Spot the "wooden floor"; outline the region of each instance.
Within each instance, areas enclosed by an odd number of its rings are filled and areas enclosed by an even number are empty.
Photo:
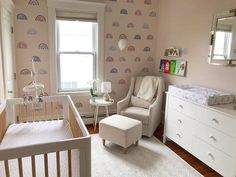
[[[166,145],[178,155],[189,164],[204,176],[207,177],[221,177],[221,175],[220,175],[203,163],[185,150],[176,144],[172,141],[167,141]],[[162,141],[163,127],[164,126],[159,126],[155,132],[154,131],[154,136],[158,138],[161,142]],[[90,134],[98,133],[99,132],[98,128],[95,133],[92,125],[88,125],[87,127]]]

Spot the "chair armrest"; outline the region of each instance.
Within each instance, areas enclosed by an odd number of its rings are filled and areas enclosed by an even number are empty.
[[[117,114],[120,114],[123,109],[128,107],[130,100],[131,97],[133,93],[135,81],[135,79],[133,76],[131,79],[131,82],[129,90],[126,97],[118,102],[117,103]]]
[[[159,124],[160,124],[161,120],[161,116],[162,104],[162,96],[164,95],[160,95],[160,96],[156,98],[156,100],[153,104],[149,106],[149,121],[148,123],[149,127],[148,131],[147,136],[151,137]]]
[[[162,78],[159,78],[159,82],[158,91],[156,99],[153,104],[152,103],[149,107],[149,123],[148,123],[150,126],[148,131],[148,135],[149,137],[152,136],[153,133],[159,124],[160,124],[161,120],[162,103],[163,98],[163,94],[165,90],[165,87],[164,82]]]
[[[130,97],[126,96],[122,101],[121,99],[118,103],[117,101],[117,114],[120,114],[122,112],[120,111],[128,107],[130,101]]]
[[[164,82],[162,78],[159,78],[159,84],[157,94],[156,101],[155,99],[154,103],[149,106],[149,109],[151,117],[158,117],[155,115],[158,115],[162,108],[162,104],[163,94],[165,90],[165,87]]]
[[[157,91],[157,95],[156,99],[149,107],[150,115],[154,115],[152,116],[157,117],[153,114],[158,114],[158,110],[162,111],[161,110],[162,106],[162,102],[163,94],[165,90],[165,86],[164,82],[162,78],[159,78],[159,85]]]
[[[154,100],[154,104],[153,102],[149,107],[149,111],[150,115],[153,119],[154,116],[155,118],[156,116],[159,112],[158,110],[161,110],[162,104],[162,96],[164,95],[159,95],[161,96],[157,97],[155,101]]]

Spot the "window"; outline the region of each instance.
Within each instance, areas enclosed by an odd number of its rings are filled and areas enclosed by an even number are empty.
[[[82,95],[89,95],[88,85],[86,80],[96,79],[103,80],[104,72],[103,68],[104,66],[104,23],[105,19],[104,16],[106,4],[102,2],[72,1],[65,0],[55,1],[50,0],[47,5],[48,5],[49,41],[50,82],[50,94],[64,94],[63,92],[77,96]],[[73,37],[68,35],[63,36],[59,35],[60,27],[65,27],[67,30],[76,31]],[[86,28],[85,26],[77,27],[83,24],[93,24],[93,30],[91,35],[86,29],[86,35],[82,33],[82,29]],[[94,44],[89,45],[87,40],[85,45],[85,39],[92,39]],[[75,40],[75,36],[82,41],[75,41],[72,46],[71,40]],[[69,25],[78,24],[70,28],[66,28]],[[66,25],[59,25],[60,22],[66,23]],[[91,70],[92,66],[94,70]],[[89,65],[89,67],[85,65]]]
[[[65,18],[61,19],[59,17],[56,21],[57,25],[57,52],[58,88],[58,92],[85,91],[90,89],[89,82],[97,78],[96,71],[96,64],[97,56],[96,58],[97,38],[97,23],[86,20],[72,19]]]

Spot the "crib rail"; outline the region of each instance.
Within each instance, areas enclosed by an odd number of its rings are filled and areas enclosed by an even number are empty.
[[[35,156],[39,155],[43,155],[44,161],[44,177],[51,177],[49,173],[48,154],[55,153],[56,170],[57,177],[61,177],[61,164],[60,155],[62,151],[67,151],[68,177],[74,177],[72,173],[72,157],[71,150],[79,150],[79,171],[80,177],[91,177],[91,138],[78,112],[69,96],[53,96],[44,98],[44,102],[49,105],[53,102],[53,103],[57,104],[61,104],[60,116],[56,118],[62,118],[68,120],[71,127],[72,133],[74,138],[59,141],[40,144],[30,145],[19,147],[4,149],[0,149],[0,161],[4,162],[5,173],[6,177],[12,177],[9,168],[9,160],[16,159],[18,164],[18,173],[19,177],[23,177],[24,162],[22,164],[22,159],[30,156],[31,164],[32,177],[38,177],[36,171],[36,165]],[[16,106],[24,106],[22,100],[23,99],[11,99],[7,101],[6,115],[10,123],[16,123],[32,121],[39,121],[42,115],[31,117],[19,116],[18,107]],[[52,117],[48,116],[50,119]]]
[[[10,122],[13,123],[21,123],[38,121],[47,120],[60,119],[64,116],[63,113],[65,102],[67,102],[67,96],[48,96],[43,98],[43,102],[41,103],[25,103],[23,99],[21,98],[16,98],[7,100],[7,104],[12,111],[12,115],[9,117],[13,116],[14,119]],[[67,109],[67,107],[64,108]]]
[[[36,170],[35,156],[38,155],[43,155],[44,157],[44,171],[45,177],[50,177],[48,171],[49,166],[48,163],[48,154],[51,153],[55,153],[56,155],[55,161],[57,165],[56,166],[57,177],[61,177],[60,172],[61,172],[60,167],[60,152],[63,151],[67,151],[68,171],[68,177],[73,177],[72,170],[71,150],[78,149],[79,151],[79,162],[80,166],[79,169],[80,177],[90,177],[91,175],[91,154],[89,153],[91,149],[90,141],[91,141],[90,137],[84,137],[82,138],[77,138],[73,140],[65,140],[58,142],[47,143],[45,144],[33,145],[21,147],[0,150],[0,161],[4,161],[4,165],[6,177],[12,177],[9,170],[9,160],[13,159],[17,159],[18,161],[19,177],[23,177],[23,169],[24,167],[22,163],[22,159],[27,157],[31,157],[31,164],[32,176],[36,176]]]
[[[4,103],[1,103],[0,108],[0,144],[4,136],[8,126],[7,124],[6,113],[6,102],[2,102]]]
[[[42,102],[44,103],[39,103],[39,104],[41,108],[37,109],[34,109],[32,105],[33,104],[20,104],[16,105],[16,114],[17,118],[16,121],[17,123],[26,122],[46,120],[57,119],[59,119],[63,117],[62,111],[63,109],[62,104],[59,102]]]

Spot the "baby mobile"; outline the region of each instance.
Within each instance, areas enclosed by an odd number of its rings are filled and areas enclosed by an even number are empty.
[[[32,57],[32,63],[31,76],[32,80],[30,84],[24,87],[23,86],[24,98],[24,102],[27,103],[33,102],[34,103],[39,103],[43,102],[43,98],[42,100],[43,94],[44,84],[38,83],[37,76],[38,76],[38,72],[36,70],[35,63],[38,62],[38,58],[34,57]]]

